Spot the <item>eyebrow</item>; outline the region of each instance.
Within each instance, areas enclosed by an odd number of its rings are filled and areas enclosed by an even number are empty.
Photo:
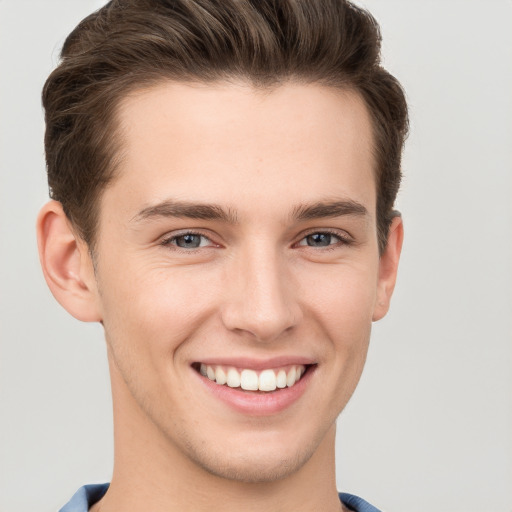
[[[192,219],[211,220],[222,221],[231,224],[235,224],[238,222],[236,213],[231,209],[225,210],[220,206],[212,204],[201,204],[183,201],[167,200],[155,205],[149,206],[143,209],[132,218],[131,222],[138,222],[155,218],[162,217],[188,218]]]
[[[296,206],[293,211],[293,218],[300,221],[307,220],[311,220],[323,218],[331,218],[343,216],[368,216],[368,211],[365,206],[360,203],[353,200],[335,200],[333,201],[318,202],[310,205],[308,204],[304,204]]]
[[[131,222],[139,222],[160,217],[169,217],[219,221],[231,224],[239,223],[235,209],[226,209],[216,204],[185,202],[187,201],[165,200],[160,203],[146,207],[139,212],[132,218]],[[312,204],[299,204],[292,209],[292,218],[297,221],[312,220],[323,218],[332,218],[342,216],[368,216],[368,211],[361,203],[351,200],[319,201]]]

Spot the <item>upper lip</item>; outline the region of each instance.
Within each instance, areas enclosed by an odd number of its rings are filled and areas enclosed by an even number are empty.
[[[200,363],[211,366],[220,366],[240,368],[256,370],[260,370],[276,368],[289,365],[311,365],[317,363],[313,358],[302,356],[284,355],[275,357],[262,359],[247,357],[217,357],[205,358],[197,361],[194,363]]]

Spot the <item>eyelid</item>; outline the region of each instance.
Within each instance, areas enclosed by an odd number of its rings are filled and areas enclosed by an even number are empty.
[[[314,234],[327,234],[332,235],[338,238],[342,243],[346,244],[350,244],[355,242],[354,238],[345,230],[330,228],[313,228],[306,231],[302,232],[297,240],[294,245],[296,245],[307,237]],[[335,243],[331,245],[336,245]]]
[[[192,252],[193,250],[197,251],[203,249],[207,249],[213,247],[221,247],[221,245],[213,240],[212,235],[206,234],[203,230],[199,229],[184,229],[182,230],[174,231],[166,234],[160,238],[159,245],[166,247],[171,247],[175,250],[186,252]],[[182,248],[172,243],[176,239],[188,235],[192,235],[199,236],[208,240],[210,243],[209,245],[196,248],[188,249]]]
[[[190,253],[193,249],[184,249],[171,242],[182,236],[189,235],[194,235],[202,237],[208,240],[210,244],[206,246],[195,248],[194,251],[216,247],[222,247],[221,243],[215,242],[211,234],[204,232],[207,230],[197,229],[181,229],[183,230],[174,231],[160,237],[158,244],[165,247],[171,246],[176,250]],[[334,236],[339,239],[339,242],[325,247],[311,247],[314,249],[324,249],[335,248],[340,245],[349,245],[355,243],[354,238],[345,230],[330,228],[311,228],[301,233],[297,239],[293,244],[294,247],[297,246],[307,237],[314,234],[328,234]],[[305,245],[303,247],[309,247]]]

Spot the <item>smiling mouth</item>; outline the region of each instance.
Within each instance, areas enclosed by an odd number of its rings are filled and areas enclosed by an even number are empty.
[[[197,362],[191,366],[203,376],[220,386],[226,386],[232,388],[238,388],[244,391],[251,392],[259,392],[270,393],[281,389],[293,387],[308,371],[312,365],[289,365],[278,368],[264,369],[260,371],[253,370],[220,365],[209,365]]]

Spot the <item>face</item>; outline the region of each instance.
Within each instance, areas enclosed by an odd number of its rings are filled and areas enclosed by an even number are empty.
[[[96,255],[97,307],[106,332],[114,391],[114,403],[141,424],[150,423],[167,446],[182,453],[194,465],[219,476],[246,481],[265,481],[285,476],[303,466],[322,444],[358,382],[366,356],[372,319],[383,315],[379,308],[380,263],[377,242],[375,210],[376,201],[369,116],[359,96],[314,85],[286,84],[266,93],[241,84],[191,85],[167,83],[131,95],[121,104],[119,120],[125,149],[118,178],[103,192]]]

